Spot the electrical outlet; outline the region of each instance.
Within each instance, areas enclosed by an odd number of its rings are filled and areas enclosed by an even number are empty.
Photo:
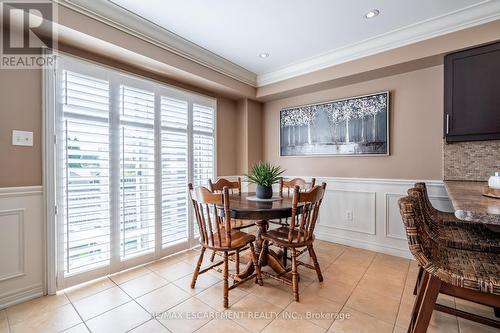
[[[350,221],[354,220],[353,219],[353,212],[349,210],[345,212],[345,220]]]

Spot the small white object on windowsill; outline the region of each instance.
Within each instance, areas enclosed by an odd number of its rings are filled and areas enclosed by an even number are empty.
[[[500,172],[495,172],[495,175],[490,177],[488,182],[488,186],[491,188],[496,189],[500,189]]]

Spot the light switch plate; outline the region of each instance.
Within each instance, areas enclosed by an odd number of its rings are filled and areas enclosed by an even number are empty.
[[[33,132],[25,131],[13,130],[12,133],[12,145],[19,146],[33,146]]]

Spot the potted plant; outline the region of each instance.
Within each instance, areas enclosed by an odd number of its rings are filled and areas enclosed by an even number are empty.
[[[272,198],[273,191],[272,189],[272,185],[280,180],[281,176],[284,172],[279,166],[273,166],[269,163],[260,161],[252,166],[250,174],[245,175],[250,183],[256,184],[256,194],[257,198],[264,199],[268,199]]]

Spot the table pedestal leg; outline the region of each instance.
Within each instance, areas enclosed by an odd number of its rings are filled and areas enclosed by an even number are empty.
[[[280,259],[280,255],[271,250],[267,249],[263,254],[262,266],[270,266],[276,273],[280,275],[285,273],[285,269],[282,264]],[[257,229],[256,234],[255,249],[257,258],[259,258],[262,249],[263,243],[262,234],[267,230],[268,224],[267,220],[256,221]],[[243,262],[247,262],[247,265],[239,276],[240,278],[244,278],[249,276],[254,273],[254,268],[251,260],[249,255],[245,255],[241,260]]]

